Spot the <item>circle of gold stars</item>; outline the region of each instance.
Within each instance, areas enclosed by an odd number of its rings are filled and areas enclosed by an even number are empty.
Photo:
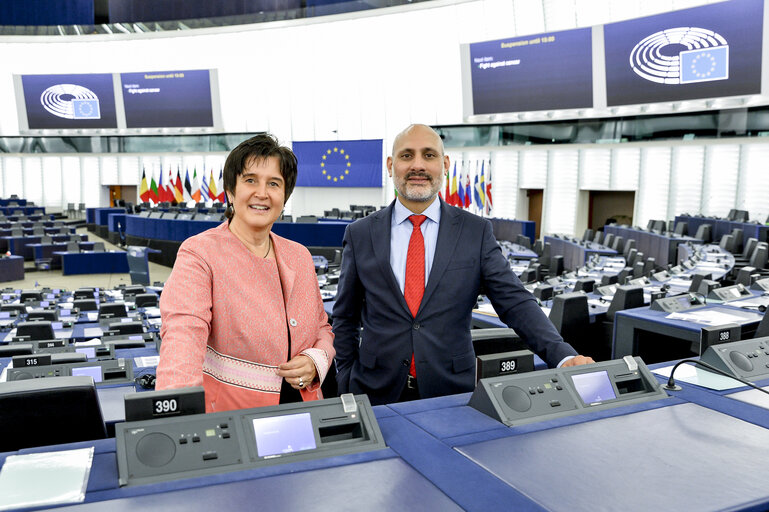
[[[699,54],[695,56],[692,60],[691,65],[691,70],[694,75],[699,78],[705,78],[709,76],[714,72],[716,67],[715,60],[712,56],[708,51],[707,53]],[[699,59],[709,59],[710,63],[710,69],[702,72],[698,71],[697,66]],[[707,66],[707,61],[705,61],[705,66]]]
[[[351,164],[349,154],[346,154],[344,149],[341,149],[337,147],[333,147],[332,149],[327,149],[321,158],[322,158],[320,165],[322,173],[327,179],[329,181],[337,182],[342,181],[349,175]],[[327,167],[328,157],[334,156],[337,155],[343,158],[344,165],[342,166],[342,170],[336,175]]]

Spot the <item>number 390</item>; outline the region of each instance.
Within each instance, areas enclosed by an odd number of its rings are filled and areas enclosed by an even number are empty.
[[[168,399],[164,400],[157,400],[155,403],[155,414],[161,414],[166,413],[173,412],[177,411],[177,403],[176,399]]]

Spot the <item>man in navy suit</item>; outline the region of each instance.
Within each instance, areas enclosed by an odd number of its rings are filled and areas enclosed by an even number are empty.
[[[333,314],[333,325],[339,393],[368,394],[372,405],[472,391],[475,384],[475,357],[470,332],[472,310],[481,289],[485,292],[502,321],[515,330],[550,367],[592,363],[592,359],[579,355],[565,342],[511,269],[493,235],[491,223],[487,220],[446,204],[437,197],[450,164],[439,135],[427,125],[412,125],[396,136],[391,157],[387,157],[387,167],[398,193],[397,199],[389,206],[349,225],[344,235],[342,267]],[[419,301],[410,300],[406,266],[411,235],[421,229],[424,246],[424,288]]]

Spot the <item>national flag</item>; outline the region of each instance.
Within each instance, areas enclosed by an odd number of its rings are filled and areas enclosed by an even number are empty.
[[[217,183],[217,189],[219,193],[216,198],[217,201],[223,204],[225,203],[225,194],[223,180],[223,169],[220,168],[220,172],[219,177]]]
[[[185,202],[192,200],[192,186],[190,181],[189,172],[187,168],[185,172],[184,189],[183,194]]]
[[[197,202],[201,202],[201,188],[199,180],[197,175],[196,166],[193,172],[193,179],[192,184],[191,195],[192,199]]]
[[[298,160],[298,169],[297,186],[316,187],[382,187],[382,157],[383,147],[381,138],[374,140],[354,140],[310,142],[292,142],[292,148]]]
[[[463,171],[460,171],[458,182],[458,187],[457,191],[458,199],[456,206],[463,208],[465,200],[464,187],[462,178],[463,174]]]
[[[479,177],[476,173],[475,177],[475,181],[474,196],[475,204],[478,209],[482,209],[483,206],[481,201],[481,197],[479,191]]]
[[[470,170],[468,169],[465,186],[465,191],[464,198],[465,196],[464,205],[465,208],[469,208],[472,204],[472,191],[470,174]]]
[[[175,196],[175,200],[179,203],[184,202],[184,193],[182,184],[180,176],[180,171],[177,166],[177,173],[174,190]]]
[[[212,201],[216,201],[218,195],[217,192],[216,184],[213,175],[213,169],[210,174],[209,189],[209,197]]]
[[[167,197],[166,192],[166,188],[163,182],[163,178],[162,163],[160,169],[158,185],[158,202],[165,202]]]
[[[491,189],[492,191],[492,176],[491,165],[488,172],[488,179],[486,185],[486,209],[487,213],[490,213],[493,207],[492,200]]]
[[[142,177],[140,187],[140,193],[139,195],[142,202],[149,202],[150,195],[150,191],[147,183],[146,176],[146,172],[144,168],[142,170]]]
[[[459,206],[459,199],[457,187],[456,163],[455,161],[451,183],[451,200],[450,204],[455,206]]]
[[[154,172],[151,179],[150,189],[150,193],[149,200],[157,204],[158,203],[160,202],[159,197],[159,192],[154,176]]]
[[[479,192],[481,199],[481,201],[484,208],[486,206],[485,187],[485,174],[484,176],[485,159],[482,163],[480,178],[480,187]]]
[[[175,185],[172,170],[169,165],[167,185],[166,188],[167,197],[166,202],[176,202]]]
[[[205,202],[210,199],[209,194],[208,180],[205,175],[205,171],[202,171],[201,176],[201,185],[200,189],[201,197],[201,201]]]

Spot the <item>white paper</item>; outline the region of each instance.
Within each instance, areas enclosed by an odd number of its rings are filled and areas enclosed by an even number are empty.
[[[103,333],[102,329],[98,327],[93,327],[89,328],[84,328],[83,331],[83,335],[86,337],[100,337],[104,334]]]
[[[676,320],[688,321],[700,324],[713,325],[721,325],[729,323],[736,323],[741,325],[746,320],[744,317],[716,311],[710,309],[705,311],[677,312],[668,314],[665,318]]]
[[[144,308],[144,314],[146,318],[157,318],[161,315],[159,307],[146,307],[148,308]]]
[[[682,364],[676,371],[674,376],[676,381],[680,381],[715,390],[723,390],[737,388],[745,385],[735,380],[706,370],[698,367],[692,364]],[[652,372],[662,376],[668,378],[674,365],[654,369]]]
[[[146,356],[144,357],[135,357],[134,360],[136,367],[156,367],[159,363],[160,356]]]
[[[98,320],[98,312],[87,312],[86,314],[89,321],[93,322]]]
[[[7,458],[0,473],[0,510],[7,510],[19,508],[46,506],[67,503],[78,503],[84,501],[88,479],[93,459],[94,447],[57,452],[12,455]]]

